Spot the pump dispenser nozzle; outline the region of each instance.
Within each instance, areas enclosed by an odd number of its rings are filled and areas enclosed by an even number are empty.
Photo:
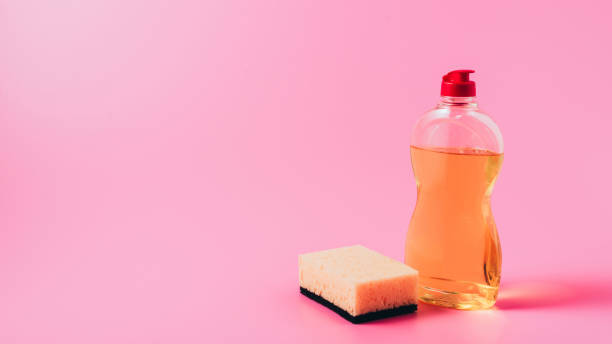
[[[441,96],[460,97],[473,97],[476,95],[475,82],[470,80],[469,79],[469,74],[474,72],[474,70],[455,70],[450,72],[443,76],[441,88]]]

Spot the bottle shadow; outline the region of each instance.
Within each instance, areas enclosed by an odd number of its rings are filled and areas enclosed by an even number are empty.
[[[612,280],[593,280],[577,279],[573,280],[565,279],[536,279],[538,280],[510,281],[501,285],[499,296],[495,306],[499,310],[509,310],[563,307],[594,306],[612,305]]]
[[[543,279],[539,278],[520,281],[514,281],[504,282],[501,286],[499,296],[495,305],[490,311],[497,312],[502,312],[518,310],[557,308],[594,307],[612,307],[612,280],[577,279],[572,281],[567,278],[560,279],[556,278]],[[417,312],[407,315],[378,320],[371,323],[373,325],[390,325],[409,322],[413,320],[441,316],[456,315],[460,312],[473,312],[471,311],[460,311],[431,305],[419,302]]]

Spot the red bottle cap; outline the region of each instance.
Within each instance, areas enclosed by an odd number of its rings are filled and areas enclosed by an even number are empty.
[[[450,72],[443,76],[441,88],[441,96],[460,97],[474,97],[476,94],[475,82],[469,80],[469,74],[474,72],[474,70],[455,70]]]

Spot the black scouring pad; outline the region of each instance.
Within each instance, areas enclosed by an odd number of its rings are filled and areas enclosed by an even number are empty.
[[[394,308],[378,311],[362,314],[357,316],[353,316],[346,311],[330,302],[322,297],[311,292],[304,288],[300,287],[300,293],[332,310],[353,324],[358,324],[371,321],[414,312],[418,309],[416,304],[406,305]]]

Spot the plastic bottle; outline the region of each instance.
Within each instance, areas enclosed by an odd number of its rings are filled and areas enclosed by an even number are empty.
[[[417,186],[417,200],[408,231],[405,249],[405,263],[419,270],[419,299],[427,303],[459,309],[481,309],[493,306],[497,297],[501,271],[501,251],[496,227],[491,211],[490,196],[503,160],[503,144],[500,130],[491,118],[478,108],[475,97],[475,83],[469,79],[470,70],[454,70],[443,76],[440,102],[436,107],[422,116],[414,128],[411,140],[411,159]]]

